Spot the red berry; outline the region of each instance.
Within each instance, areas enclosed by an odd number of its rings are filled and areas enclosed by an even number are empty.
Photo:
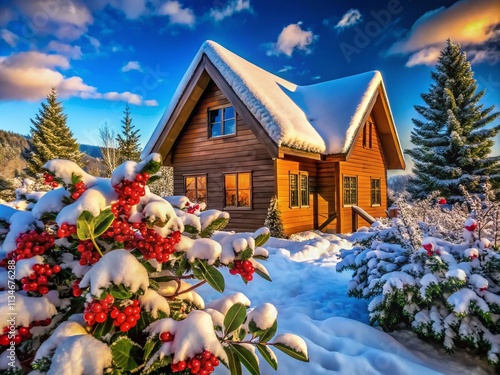
[[[9,336],[5,334],[1,336],[0,337],[0,345],[3,346],[8,346],[10,345],[10,341],[8,337]]]
[[[127,332],[131,327],[129,323],[125,322],[120,325],[120,330],[123,332]]]
[[[102,323],[106,321],[107,315],[103,312],[99,312],[95,314],[95,321],[98,323]]]

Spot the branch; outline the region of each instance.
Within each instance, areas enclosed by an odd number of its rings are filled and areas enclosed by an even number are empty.
[[[180,287],[180,281],[178,280],[175,281],[178,282],[178,287],[176,291],[173,295],[167,297],[170,298],[174,298],[178,296],[179,295],[184,294],[188,292],[192,291],[197,288],[205,284],[206,282],[206,280],[202,280],[202,281],[194,285],[189,288],[182,291],[179,291]]]

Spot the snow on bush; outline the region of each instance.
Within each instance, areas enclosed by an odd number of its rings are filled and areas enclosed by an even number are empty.
[[[230,216],[225,212],[205,209],[205,205],[191,202],[185,197],[171,197],[168,201],[151,193],[147,185],[160,166],[160,155],[154,154],[139,163],[126,161],[113,172],[111,179],[96,178],[83,172],[76,164],[65,160],[52,160],[45,165],[45,183],[54,189],[45,194],[30,193],[31,203],[22,207],[24,211],[0,205],[0,278],[0,312],[3,317],[15,312],[15,320],[1,322],[0,349],[2,371],[8,374],[21,374],[33,369],[33,374],[169,374],[173,373],[210,374],[221,362],[233,374],[240,373],[243,364],[251,374],[260,374],[258,353],[272,368],[278,369],[273,347],[299,360],[308,361],[307,349],[302,339],[292,334],[281,335],[278,341],[272,341],[277,329],[277,310],[268,303],[251,309],[249,300],[241,293],[214,301],[206,306],[196,289],[205,283],[221,293],[225,287],[224,278],[218,268],[227,267],[232,275],[240,275],[246,284],[256,274],[270,281],[268,270],[257,260],[268,258],[262,247],[269,237],[269,230],[264,228],[252,233],[231,233],[218,231],[227,225]]]
[[[465,346],[485,355],[491,364],[499,366],[500,342],[500,254],[491,246],[494,240],[486,238],[484,234],[496,235],[496,223],[491,213],[498,210],[496,203],[466,194],[466,203],[445,209],[439,202],[432,208],[433,198],[412,204],[399,200],[398,206],[403,208],[400,216],[384,224],[379,222],[373,225],[358,243],[358,249],[344,258],[337,266],[338,270],[352,269],[354,273],[348,288],[348,295],[371,300],[368,306],[371,323],[380,325],[383,329],[391,330],[409,327],[421,336],[440,342],[449,353],[457,346]],[[464,217],[465,204],[470,208],[469,217]],[[462,239],[458,240],[459,226]]]

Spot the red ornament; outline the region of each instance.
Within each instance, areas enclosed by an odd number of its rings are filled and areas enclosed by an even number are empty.
[[[440,205],[443,205],[447,203],[446,199],[444,198],[440,198],[438,202]]]

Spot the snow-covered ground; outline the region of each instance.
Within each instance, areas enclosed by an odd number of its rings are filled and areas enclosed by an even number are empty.
[[[493,374],[492,368],[472,355],[460,350],[449,356],[440,348],[424,342],[411,331],[401,331],[388,334],[368,325],[367,301],[348,297],[346,291],[351,272],[337,273],[335,269],[341,249],[351,249],[353,236],[342,236],[306,232],[287,240],[271,238],[265,245],[270,254],[269,260],[264,263],[274,281],[270,283],[257,276],[246,286],[240,277],[232,276],[223,270],[226,281],[226,295],[241,291],[251,300],[253,307],[268,302],[274,304],[278,310],[278,333],[291,332],[299,335],[307,341],[310,363],[298,362],[276,350],[279,363],[277,374],[307,375],[326,374],[388,374],[392,375],[403,374]],[[200,291],[207,301],[221,297],[218,293],[204,285]],[[261,359],[261,373],[265,375],[277,373]],[[225,373],[226,369],[219,368],[217,374]]]

